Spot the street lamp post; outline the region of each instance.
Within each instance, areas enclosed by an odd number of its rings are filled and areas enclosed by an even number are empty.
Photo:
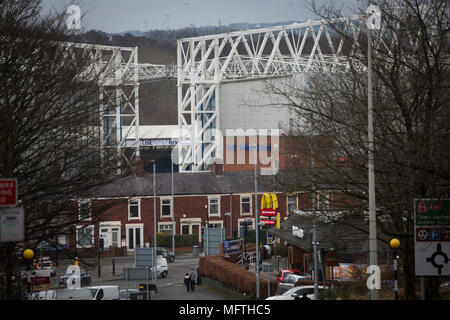
[[[313,241],[313,255],[314,271],[314,300],[318,300],[318,274],[317,251],[317,239],[316,216],[316,188],[314,180],[312,183],[312,199],[313,221],[312,231]],[[311,170],[313,171],[315,166],[314,151],[314,126],[312,121],[311,124]]]
[[[153,255],[153,262],[154,278],[154,282],[156,286],[157,280],[157,272],[156,268],[157,268],[156,258],[157,238],[157,234],[156,229],[157,231],[156,224],[156,162],[154,159],[153,162],[153,209],[154,231]]]
[[[374,157],[374,143],[373,139],[374,131],[373,117],[372,76],[372,33],[369,27],[367,32],[368,36],[368,169],[369,191],[369,265],[377,265],[376,219],[375,187]],[[378,300],[378,293],[377,289],[370,289],[369,294],[370,300]]]
[[[374,266],[378,265],[377,256],[377,243],[376,212],[375,191],[374,146],[374,131],[373,108],[372,67],[372,30],[380,29],[381,17],[381,13],[379,7],[374,5],[370,5],[365,13],[371,14],[366,21],[367,29],[368,51],[368,102],[368,182],[369,204],[369,265]],[[369,289],[369,300],[378,300],[378,289]]]
[[[175,256],[175,221],[174,216],[175,212],[174,207],[174,175],[173,160],[171,156],[171,189],[172,197],[171,201],[172,219],[172,251]]]
[[[260,299],[260,279],[259,258],[260,254],[259,253],[259,222],[258,201],[258,196],[257,175],[257,144],[255,144],[255,149],[254,168],[254,172],[255,194],[255,210],[256,232],[256,263],[255,261],[256,267],[256,299]]]

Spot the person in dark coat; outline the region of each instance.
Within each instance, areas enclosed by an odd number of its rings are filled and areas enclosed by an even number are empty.
[[[190,284],[190,288],[193,293],[195,289],[195,286],[197,278],[197,274],[194,270],[194,268],[191,268],[191,270],[189,274]]]
[[[184,283],[187,288],[187,292],[190,292],[190,286],[191,286],[189,274],[187,272],[184,278]]]

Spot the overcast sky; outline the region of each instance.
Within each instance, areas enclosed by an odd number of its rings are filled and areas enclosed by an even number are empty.
[[[194,24],[195,26],[222,25],[239,22],[257,23],[285,21],[292,20],[298,22],[318,18],[307,9],[310,0],[83,0],[74,2],[73,0],[42,0],[45,12],[53,8],[60,12],[65,11],[70,4],[79,4],[84,17],[81,22],[84,30],[95,29],[107,32],[121,32],[129,30],[170,29],[182,28]],[[334,0],[333,2],[340,7],[348,8],[355,0]],[[326,0],[315,0],[320,3]]]

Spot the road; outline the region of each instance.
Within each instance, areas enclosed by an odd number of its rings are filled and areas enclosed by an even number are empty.
[[[194,292],[187,292],[186,288],[182,280],[191,267],[197,268],[198,264],[198,257],[193,257],[191,253],[178,255],[173,263],[168,263],[168,274],[166,278],[158,277],[157,282],[158,293],[151,292],[151,300],[226,300],[225,296],[219,294],[210,290],[203,285],[196,286]],[[129,256],[125,257],[118,257],[114,258],[115,270],[115,275],[113,275],[113,258],[102,258],[100,277],[98,277],[98,267],[86,268],[92,279],[92,286],[103,285],[118,285],[120,289],[137,289],[140,282],[145,284],[145,281],[128,281],[124,280],[122,275],[124,267],[131,267],[134,262],[134,256]],[[73,263],[70,261],[59,261],[56,270],[56,276],[52,277],[52,288],[57,288],[59,276],[64,274],[68,265]]]

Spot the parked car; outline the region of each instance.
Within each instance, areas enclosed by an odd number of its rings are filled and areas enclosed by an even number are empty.
[[[161,247],[157,247],[156,252],[157,255],[162,255],[165,259],[166,257],[167,262],[174,262],[175,258],[175,254],[171,251],[165,248]]]
[[[120,291],[120,300],[146,300],[147,297],[147,293],[143,291],[141,291],[137,289],[123,289],[121,290]]]
[[[313,284],[308,286],[297,286],[290,289],[279,295],[274,296],[266,298],[266,300],[293,300],[298,296],[299,298],[303,297],[303,294],[306,293],[307,297],[312,300],[314,300],[314,288]],[[322,291],[323,293],[324,287],[326,290],[326,287],[322,286],[318,286],[319,291],[319,295]]]
[[[278,275],[276,279],[276,282],[279,283],[285,279],[285,278],[288,274],[292,274],[301,275],[301,272],[299,270],[295,269],[284,269],[286,270],[281,270]]]
[[[281,281],[278,285],[277,290],[277,295],[279,295],[289,290],[294,287],[296,282],[300,280],[311,280],[311,276],[307,275],[288,274],[285,278],[285,279]]]
[[[91,277],[89,273],[84,269],[81,269],[80,272],[80,282],[81,286],[90,286],[92,283]],[[72,273],[68,272],[66,272],[66,274],[60,277],[59,280],[59,287],[67,287],[67,279],[72,276]]]
[[[50,270],[50,274],[51,276],[55,276],[56,274],[56,269],[52,261],[47,258],[49,257],[44,257],[43,259],[39,260],[37,264],[36,265],[36,269],[45,269]]]
[[[40,252],[45,252],[50,253],[48,252],[64,251],[69,250],[69,247],[67,245],[50,243],[46,241],[41,241],[36,247],[36,249]]]

